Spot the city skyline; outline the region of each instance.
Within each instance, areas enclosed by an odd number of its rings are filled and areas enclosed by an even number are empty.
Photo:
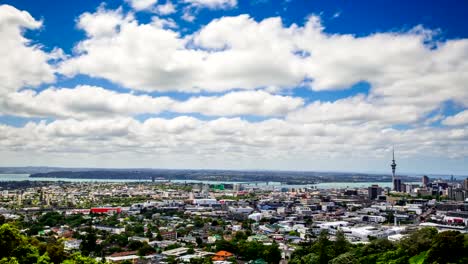
[[[163,0],[90,1],[82,2],[5,0],[0,3],[0,36],[2,40],[0,68],[0,166],[54,166],[65,167],[272,170],[373,172],[389,174],[388,161],[394,147],[398,154],[398,169],[401,173],[468,175],[468,138],[468,30],[464,25],[467,2],[440,3],[436,1],[393,2],[304,1],[296,0],[274,1],[198,0],[167,1]]]

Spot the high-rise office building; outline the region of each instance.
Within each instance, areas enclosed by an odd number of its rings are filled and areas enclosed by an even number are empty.
[[[467,177],[464,181],[464,185],[463,186],[464,190],[468,190],[468,179]]]
[[[395,179],[394,180],[394,191],[401,192],[402,192],[402,184],[401,179],[397,178]]]
[[[401,183],[400,188],[400,192],[406,192],[406,186],[408,186],[404,183]]]
[[[429,177],[425,175],[422,177],[422,186],[425,187],[429,184]]]
[[[368,196],[370,200],[375,200],[378,196],[382,194],[382,188],[377,185],[373,185],[369,187],[368,188]]]

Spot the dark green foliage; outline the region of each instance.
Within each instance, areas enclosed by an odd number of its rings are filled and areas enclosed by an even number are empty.
[[[65,260],[62,264],[97,264],[97,261],[93,258],[82,256],[82,255],[78,253],[74,253],[76,254],[71,255],[69,259]]]
[[[339,264],[408,264],[434,264],[455,263],[459,264],[468,263],[468,234],[464,234],[454,231],[447,231],[438,233],[436,229],[430,228],[423,228],[411,234],[397,243],[390,242],[386,239],[373,239],[370,243],[363,245],[362,244],[353,246],[344,239],[344,235],[340,232],[337,232],[335,241],[330,241],[326,233],[321,233],[317,240],[311,244],[305,244],[294,251],[291,257],[290,264],[314,264],[318,263]]]
[[[433,228],[424,228],[415,232],[409,236],[403,239],[400,243],[400,247],[405,250],[405,253],[410,256],[418,255],[420,252],[428,250],[431,246],[434,238],[437,234],[437,230]]]
[[[190,259],[190,264],[210,264],[212,263],[211,258],[212,257],[207,257],[203,258],[194,258]]]
[[[172,244],[166,247],[165,250],[169,250],[174,249],[181,247],[181,245],[177,243],[173,244]]]
[[[144,246],[143,242],[134,240],[133,240],[128,243],[128,249],[133,250],[137,250],[142,247]]]
[[[115,244],[121,247],[126,247],[129,242],[128,241],[128,237],[124,234],[111,234],[107,239],[107,241],[111,244]]]
[[[202,228],[204,226],[204,222],[202,218],[198,217],[195,217],[194,220],[194,226],[197,228]]]
[[[239,231],[237,232],[236,232],[233,239],[236,241],[245,240],[249,237],[248,236],[245,232]]]
[[[176,258],[174,257],[176,256],[169,256],[166,258],[166,262],[169,264],[177,264],[178,262]]]
[[[203,241],[202,238],[197,236],[196,239],[197,246],[200,247],[203,245]]]
[[[56,264],[60,263],[64,260],[66,255],[64,249],[64,247],[63,243],[58,243],[56,240],[55,242],[51,242],[47,243],[46,249],[46,253],[52,263],[56,263]]]
[[[383,253],[396,249],[396,247],[393,243],[386,239],[374,239],[370,243],[365,245],[361,247],[356,250],[357,255],[360,257],[360,263],[366,264],[377,263],[378,259]]]
[[[18,230],[8,224],[5,224],[0,227],[0,260],[1,258],[14,256],[13,251],[19,247],[25,244],[25,237],[21,236]]]
[[[347,252],[349,249],[349,243],[346,239],[343,232],[341,231],[337,231],[335,241],[333,245],[334,252],[334,256],[338,256],[342,254]]]
[[[263,259],[269,263],[278,263],[281,259],[281,252],[277,244],[275,243],[274,242],[271,246],[267,246],[262,253],[263,255]]]
[[[447,232],[442,232],[436,235],[431,247],[428,252],[427,259],[427,263],[456,263],[463,258],[466,259],[468,256],[468,250],[465,246],[466,235],[464,235],[456,231],[445,231]]]
[[[160,241],[164,240],[163,239],[162,235],[158,232],[156,236],[156,240]]]
[[[47,213],[41,216],[38,220],[39,224],[43,226],[49,226],[51,227],[56,226],[60,224],[64,224],[65,222],[65,218],[61,213],[55,212],[47,212]]]
[[[39,217],[32,225],[24,226],[28,228],[27,234],[31,236],[33,235],[37,235],[39,231],[44,230],[46,226],[52,227],[66,224],[72,227],[76,227],[84,224],[89,223],[90,220],[85,218],[80,214],[65,216],[63,214],[56,212],[47,212]]]
[[[61,263],[68,257],[63,248],[63,244],[55,240],[48,241],[48,243],[41,242],[35,238],[28,238],[18,232],[17,228],[8,224],[5,224],[0,227],[0,263],[17,263],[21,264],[40,263],[40,264]],[[73,261],[68,263],[74,263]],[[85,263],[91,263],[90,261]]]
[[[85,219],[82,214],[74,214],[76,215],[72,215],[68,216],[64,219],[65,223],[71,227],[77,227],[83,224],[87,224],[90,220],[89,219]]]
[[[269,263],[278,263],[281,259],[281,252],[278,247],[276,243],[269,245],[265,245],[259,242],[242,240],[238,241],[235,240],[231,241],[219,240],[215,242],[216,251],[223,250],[233,253],[243,260],[247,261],[252,260],[263,259]]]
[[[217,251],[224,250],[229,252],[236,253],[237,253],[238,249],[237,245],[228,241],[224,240],[217,240],[215,243],[216,252]]]
[[[332,250],[331,248],[332,244],[330,240],[328,238],[328,232],[324,230],[323,229],[319,236],[317,243],[313,246],[315,247],[318,254],[319,262],[321,264],[327,264],[330,259],[331,259],[332,255]]]
[[[97,244],[96,243],[97,237],[95,232],[91,231],[90,231],[82,238],[82,242],[80,246],[80,249],[83,255],[88,256],[95,252],[97,248]]]
[[[31,245],[26,244],[22,244],[12,251],[12,255],[16,257],[19,263],[36,263],[39,258],[39,253],[38,249]]]
[[[145,235],[146,237],[150,239],[153,238],[153,234],[149,228]]]
[[[140,256],[145,256],[150,254],[155,253],[155,249],[149,245],[147,244],[149,243],[143,243],[143,244],[138,250],[137,254]]]
[[[349,248],[349,244],[342,233],[338,232],[339,234],[335,242],[329,240],[328,232],[322,231],[319,236],[315,242],[311,244],[307,244],[293,252],[290,263],[297,264],[315,263],[318,264],[327,263],[335,257],[345,252]]]
[[[359,264],[359,260],[357,259],[355,255],[350,252],[348,252],[338,256],[330,261],[329,264]]]
[[[195,252],[194,248],[190,246],[187,251],[187,254],[194,254]]]

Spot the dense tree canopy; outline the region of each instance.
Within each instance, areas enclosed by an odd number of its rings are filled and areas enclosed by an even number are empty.
[[[97,263],[94,259],[85,257],[78,253],[69,256],[64,252],[62,243],[58,241],[41,242],[34,238],[30,238],[21,234],[17,228],[9,224],[3,224],[0,228],[0,264],[29,264],[33,263],[44,264],[60,263],[69,264],[93,264]]]
[[[374,239],[370,243],[363,245],[353,245],[346,241],[342,233],[337,232],[335,241],[330,241],[326,232],[321,233],[316,242],[304,244],[295,251],[291,257],[290,264],[317,264],[321,263],[336,264],[375,264],[404,264],[408,263],[413,264],[421,264],[468,263],[468,234],[463,234],[456,231],[447,231],[438,233],[436,229],[432,228],[423,228],[413,233],[396,243],[390,241],[386,239]]]
[[[449,263],[460,264],[468,263],[468,235],[455,231],[447,231],[438,233],[436,229],[430,228],[423,228],[407,236],[398,242],[392,242],[386,239],[373,239],[370,243],[357,245],[349,243],[342,232],[338,231],[333,240],[329,239],[328,232],[322,232],[315,241],[309,241],[300,245],[292,254],[289,263],[294,264],[380,264],[440,264]],[[34,237],[28,237],[24,235],[12,224],[2,224],[0,228],[0,264],[27,264],[31,263],[50,264],[63,264],[98,263],[95,259],[87,256],[100,256],[99,252],[103,247],[96,244],[96,232],[88,229],[82,237],[81,253],[70,254],[65,252],[62,241],[51,237],[41,241]],[[281,252],[277,243],[265,244],[255,241],[248,241],[246,233],[238,232],[230,242],[223,239],[216,241],[213,250],[224,250],[234,253],[238,259],[245,261],[258,260],[262,259],[268,263],[278,263],[281,259]],[[128,249],[137,250],[139,256],[155,253],[155,249],[144,243],[134,241],[128,242],[127,235],[110,235],[100,244],[121,244]],[[60,215],[52,214],[43,217],[44,221],[62,221]],[[202,263],[209,262],[209,259],[195,259],[194,263]],[[180,247],[176,243],[173,247]]]

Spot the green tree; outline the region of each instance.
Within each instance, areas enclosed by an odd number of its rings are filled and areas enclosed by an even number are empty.
[[[80,246],[80,249],[83,255],[88,256],[95,251],[97,247],[97,242],[96,244],[97,237],[95,232],[91,231],[84,236],[84,237]]]
[[[174,257],[176,256],[169,256],[166,258],[166,262],[169,264],[177,264],[178,262],[178,260]]]
[[[357,250],[356,254],[360,257],[359,259],[360,263],[367,264],[371,264],[377,263],[377,259],[379,258],[382,253],[392,250],[396,250],[396,246],[391,242],[387,239],[375,239],[370,242],[370,243],[363,246]]]
[[[145,256],[155,252],[155,249],[152,247],[147,243],[143,243],[143,244],[138,250],[137,255],[140,256]]]
[[[64,250],[64,244],[60,242],[56,241],[55,242],[47,243],[46,250],[47,254],[50,259],[51,262],[56,264],[60,263],[66,258],[66,254]]]
[[[195,252],[195,251],[193,247],[189,247],[187,251],[187,254],[194,254]]]
[[[322,264],[327,264],[328,262],[331,258],[331,254],[330,250],[331,242],[328,237],[328,231],[326,230],[322,230],[314,247],[316,247],[316,251],[319,259],[319,263]]]
[[[25,243],[25,241],[24,237],[20,234],[18,230],[12,226],[8,224],[3,224],[0,228],[0,259],[7,258],[8,258],[13,255],[11,253],[21,245]]]
[[[62,214],[58,212],[47,212],[38,219],[38,223],[39,222],[41,226],[58,226],[56,225],[61,224],[65,223],[63,214]]]
[[[335,239],[333,247],[334,251],[334,255],[335,257],[347,252],[349,249],[349,243],[346,239],[345,235],[344,234],[341,230],[338,230],[336,233],[336,239]]]
[[[150,229],[148,229],[145,235],[146,237],[152,239],[153,238],[153,234]]]
[[[17,261],[20,263],[36,263],[40,256],[37,248],[31,245],[27,244],[20,244],[16,249],[15,248],[11,254],[12,256],[16,257]]]
[[[427,261],[429,263],[458,263],[459,260],[467,257],[468,252],[466,248],[464,248],[465,240],[464,235],[457,231],[445,231],[437,234],[429,251],[428,250]]]
[[[235,233],[234,237],[234,241],[246,240],[248,237],[246,233],[242,231],[239,231]]]
[[[215,245],[216,251],[224,250],[230,252],[234,253],[238,253],[238,250],[236,245],[231,242],[227,241],[223,239],[215,241]]]
[[[436,228],[426,227],[428,228],[423,228],[413,233],[407,237],[401,240],[398,246],[403,249],[409,257],[417,255],[424,251],[428,250],[431,247],[433,239],[434,239],[438,232]]]
[[[62,264],[98,264],[98,262],[93,258],[84,256],[79,253],[74,253],[69,259],[65,260]]]
[[[338,256],[330,261],[329,264],[359,264],[359,261],[352,252],[348,252]]]
[[[161,241],[163,240],[163,238],[160,232],[158,232],[156,238],[156,240]]]
[[[281,257],[281,252],[279,248],[277,243],[273,243],[272,245],[266,247],[264,251],[263,250],[263,254],[261,257],[267,261],[269,263],[278,263],[281,261],[282,255]]]
[[[303,263],[305,264],[309,263],[313,264],[320,263],[321,259],[320,261],[320,256],[317,255],[313,253],[312,253],[305,255],[302,259]]]
[[[44,254],[41,256],[40,257],[37,262],[37,264],[51,264],[51,261],[47,253],[45,254]]]
[[[196,239],[197,246],[200,247],[203,245],[203,241],[201,237],[197,236]]]
[[[0,259],[0,264],[20,264],[15,257],[8,258],[4,257],[5,258]]]
[[[289,232],[288,235],[293,236],[299,236],[300,235],[298,231],[294,230],[293,230]]]
[[[128,245],[128,237],[124,234],[114,234],[108,237],[108,241],[111,243],[115,243],[119,245],[120,247],[124,247]]]

